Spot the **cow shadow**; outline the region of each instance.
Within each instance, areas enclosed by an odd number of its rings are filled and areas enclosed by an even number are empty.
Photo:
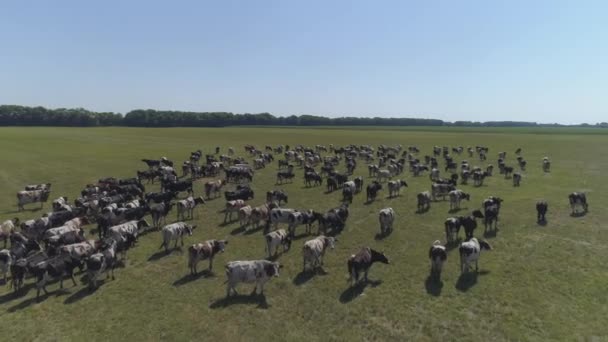
[[[470,272],[464,273],[460,275],[455,286],[456,289],[464,293],[477,284],[478,277],[484,275],[489,274],[489,271],[480,271],[478,272]]]
[[[218,227],[225,227],[230,225],[233,224],[233,223],[238,221],[238,219],[231,219],[224,222],[223,220],[219,225],[218,223]]]
[[[208,278],[215,277],[215,273],[207,269],[201,271],[196,274],[191,274],[189,273],[177,280],[171,284],[175,287],[179,287],[182,286],[199,279],[202,278]]]
[[[588,211],[584,211],[582,212],[573,212],[569,215],[574,218],[582,217],[586,216],[587,212]]]
[[[246,226],[241,226],[237,227],[230,232],[230,235],[238,235],[245,232],[246,230]]]
[[[382,284],[382,280],[368,280],[367,282],[363,280],[359,282],[353,286],[348,287],[345,291],[343,291],[338,300],[343,304],[349,303],[361,295],[362,295],[366,287],[370,286],[370,287],[374,288]]]
[[[36,212],[43,210],[44,208],[37,207],[35,208],[25,208],[22,210],[12,210],[3,212],[3,214],[9,215],[22,213],[29,212],[33,213]]]
[[[454,242],[448,243],[445,244],[446,251],[448,252],[455,249],[460,246],[460,244],[462,240],[460,239],[459,239]]]
[[[429,211],[430,210],[430,206],[427,207],[423,208],[421,208],[417,209],[415,213],[418,214],[423,214]]]
[[[97,286],[98,287],[92,288],[88,286],[83,287],[78,291],[74,293],[65,299],[64,304],[73,304],[97,292],[100,287],[105,284],[106,280],[102,279],[97,282]]]
[[[13,300],[25,297],[34,286],[33,282],[30,284],[24,285],[22,288],[17,291],[11,291],[1,296],[0,297],[0,305],[4,304]]]
[[[425,287],[426,291],[429,295],[436,296],[436,297],[441,295],[442,289],[444,284],[442,280],[440,278],[429,275],[426,279],[425,283]]]
[[[544,227],[548,225],[548,221],[546,219],[544,220],[537,221],[537,225]]]
[[[391,229],[385,232],[381,232],[376,234],[375,236],[375,240],[380,241],[388,237],[392,234],[393,230]]]
[[[293,284],[297,286],[300,286],[306,283],[311,280],[317,276],[324,276],[328,274],[322,267],[318,267],[318,268],[306,270],[299,273],[293,280]]]
[[[257,308],[263,309],[267,309],[270,307],[266,300],[266,296],[262,294],[253,294],[249,295],[234,295],[229,297],[225,297],[215,301],[209,307],[213,309],[225,308],[232,305],[247,304],[257,304]]]
[[[35,296],[28,299],[24,300],[18,304],[7,309],[8,312],[13,313],[25,309],[34,304],[40,303],[52,296],[61,297],[59,296],[67,295],[70,291],[66,288],[58,289],[54,291],[49,291],[48,293],[44,293],[42,290],[39,299]]]
[[[178,246],[178,247],[174,249],[170,249],[168,253],[167,252],[166,253],[164,249],[153,254],[147,259],[148,262],[152,262],[157,261],[165,257],[167,257],[177,251],[182,252],[182,250],[181,246]]]
[[[484,238],[495,238],[497,235],[497,229],[493,229],[485,231],[484,232],[483,234]]]
[[[451,214],[456,213],[464,209],[462,208],[455,208],[451,209],[447,212]]]
[[[366,205],[370,205],[374,203],[376,201],[374,200],[367,200],[362,204]]]
[[[265,226],[263,225],[259,225],[258,227],[254,228],[247,229],[244,231],[244,235],[251,235],[256,233],[260,231],[265,229]]]

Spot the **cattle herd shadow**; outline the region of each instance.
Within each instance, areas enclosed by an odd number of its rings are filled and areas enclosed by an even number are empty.
[[[241,226],[234,228],[230,233],[230,235],[235,236],[235,235],[239,235],[246,232],[246,226]]]
[[[582,212],[573,212],[569,215],[574,218],[582,217],[586,216],[587,212],[588,211],[584,211]]]
[[[267,309],[270,307],[268,303],[265,295],[261,294],[252,294],[250,295],[235,295],[228,297],[221,298],[212,303],[209,307],[212,309],[216,309],[225,308],[232,305],[248,305],[257,304],[257,308],[263,309]]]
[[[297,286],[300,286],[306,283],[311,280],[317,276],[324,276],[328,274],[322,267],[319,267],[312,270],[308,270],[300,272],[293,280],[293,284]]]
[[[97,286],[96,288],[92,288],[88,286],[82,287],[82,288],[65,299],[64,304],[73,304],[97,292],[97,291],[101,286],[105,284],[106,280],[102,278],[102,280],[97,281]]]
[[[382,284],[382,280],[368,280],[367,282],[363,280],[359,282],[353,286],[349,286],[346,290],[343,291],[338,300],[343,304],[349,303],[350,302],[362,295],[366,287],[370,286],[370,287],[374,288]]]
[[[153,262],[169,256],[176,252],[182,253],[183,252],[181,246],[176,247],[178,248],[172,249],[171,249],[168,254],[164,249],[153,254],[148,258],[148,262]]]
[[[199,272],[196,274],[191,274],[189,273],[177,280],[171,284],[175,287],[179,287],[185,285],[189,283],[197,280],[201,278],[210,278],[215,277],[215,273],[214,272],[207,269]]]
[[[442,280],[439,278],[429,275],[426,280],[425,282],[425,286],[426,292],[430,295],[436,296],[440,296],[444,284]]]
[[[470,272],[464,273],[460,275],[455,286],[456,289],[464,293],[477,284],[478,277],[491,273],[488,271],[480,271],[478,272]]]
[[[33,282],[32,284],[27,284],[17,291],[12,291],[8,292],[0,297],[0,305],[4,304],[17,299],[25,297],[30,291],[34,286]]]
[[[381,232],[376,234],[375,236],[375,240],[382,240],[390,236],[391,235],[393,230],[391,229],[385,232]]]

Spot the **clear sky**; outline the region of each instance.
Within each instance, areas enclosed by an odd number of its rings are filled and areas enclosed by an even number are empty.
[[[268,112],[276,115],[311,114],[331,116],[378,116],[435,118],[447,120],[513,120],[568,123],[608,121],[608,1],[432,1],[331,1],[245,1],[220,0],[214,1],[81,1],[7,1],[0,1],[0,103],[57,107],[81,107],[98,111],[126,112],[132,109],[145,108],[199,111]]]

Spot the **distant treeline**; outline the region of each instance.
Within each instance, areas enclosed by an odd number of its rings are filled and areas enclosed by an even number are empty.
[[[332,118],[309,115],[275,116],[269,113],[249,114],[237,114],[226,112],[189,112],[177,111],[133,110],[124,115],[110,112],[93,112],[82,108],[68,109],[63,108],[55,109],[49,109],[42,107],[31,107],[12,105],[0,105],[0,126],[71,126],[82,127],[105,126],[158,127],[217,127],[254,125],[271,126],[449,126],[472,127],[531,127],[564,126],[557,124],[540,124],[533,122],[500,121],[480,122],[463,121],[449,122],[433,119],[407,118],[355,117],[346,117]],[[605,122],[593,125],[583,124],[573,126],[588,127],[608,127],[608,123]]]

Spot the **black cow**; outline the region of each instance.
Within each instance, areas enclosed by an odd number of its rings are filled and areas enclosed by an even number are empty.
[[[548,210],[548,204],[545,200],[541,200],[536,203],[537,217],[537,222],[546,222],[546,220],[545,216]]]
[[[372,182],[372,183],[367,186],[366,191],[367,197],[367,201],[370,202],[374,201],[376,197],[379,190],[382,190],[382,186],[379,182],[375,181]]]
[[[163,182],[162,186],[165,192],[181,192],[186,191],[189,193],[193,193],[193,184],[192,180],[179,180],[181,181],[171,182]]]
[[[468,216],[463,216],[459,217],[459,219],[465,231],[465,235],[467,240],[473,237],[474,233],[474,231],[477,227],[476,217],[477,218],[484,218],[484,217],[483,213],[479,210],[475,210]]]
[[[253,199],[254,197],[254,191],[248,186],[244,186],[238,185],[235,191],[226,191],[224,194],[227,201],[237,200],[239,199],[244,200]]]
[[[380,262],[386,264],[390,264],[390,262],[384,253],[376,251],[368,247],[364,247],[355,254],[351,255],[348,260],[347,263],[348,272],[350,277],[349,279],[351,282],[351,286],[356,284],[359,280],[360,274],[362,271],[364,274],[364,281],[367,282],[368,280],[368,272],[372,265],[376,262]]]
[[[179,193],[175,191],[172,191],[168,192],[163,192],[149,193],[145,195],[145,198],[148,203],[151,201],[155,203],[159,203],[168,202],[176,198],[178,194]]]
[[[41,289],[47,294],[46,286],[48,278],[59,278],[60,282],[60,288],[63,288],[63,281],[65,276],[70,276],[74,286],[76,286],[76,282],[73,275],[74,269],[82,266],[82,261],[67,255],[61,255],[33,266],[32,272],[36,278],[37,294],[36,299],[39,299]]]

